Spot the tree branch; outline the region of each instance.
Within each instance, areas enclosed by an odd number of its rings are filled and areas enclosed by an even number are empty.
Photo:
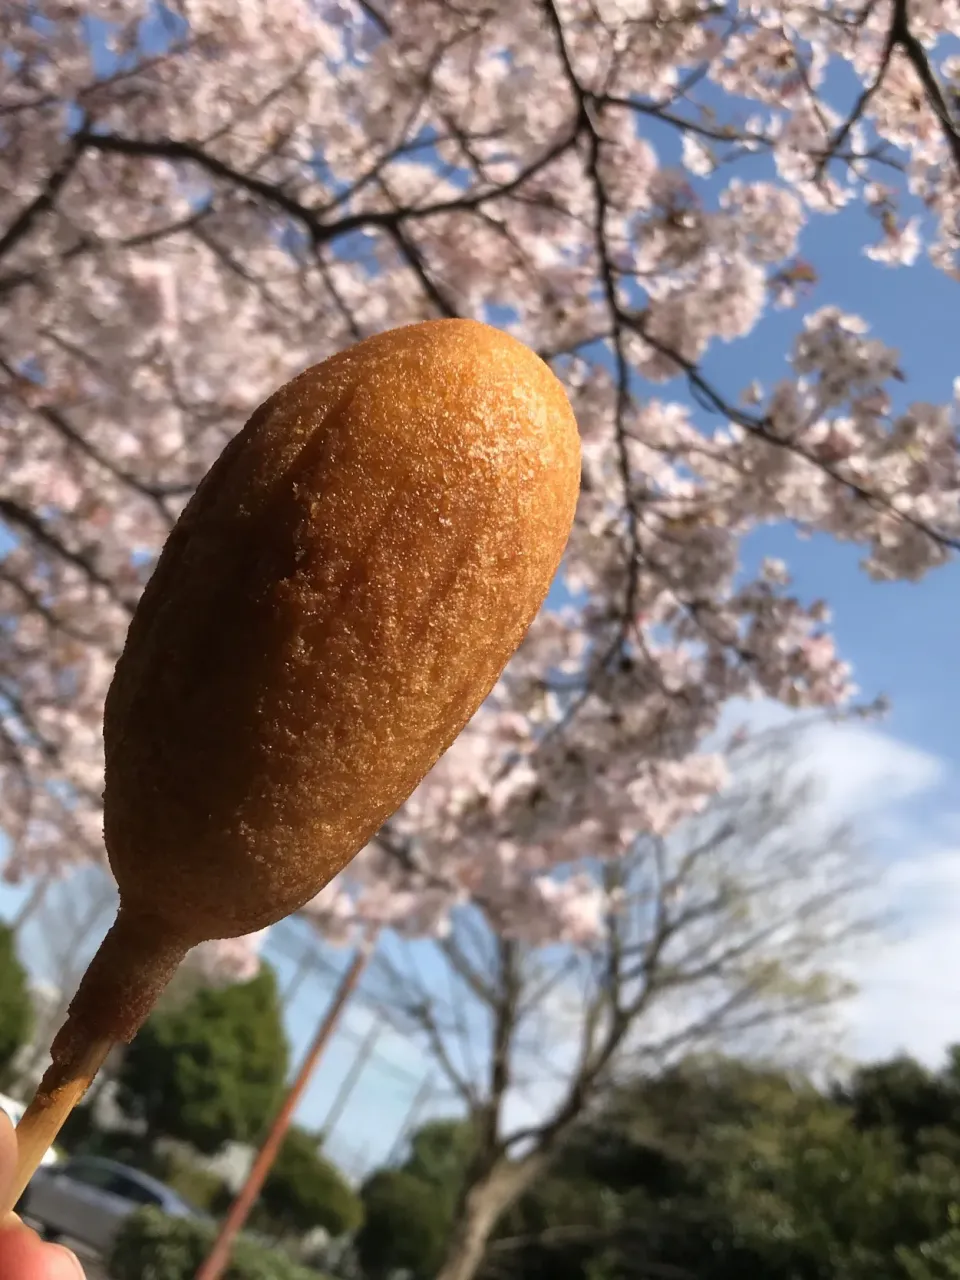
[[[902,48],[923,87],[929,104],[937,118],[948,146],[952,153],[960,178],[960,129],[953,119],[947,103],[922,44],[912,32],[909,21],[908,0],[893,0],[893,20],[890,32],[890,44]]]
[[[363,211],[346,215],[334,222],[324,222],[320,211],[304,204],[285,191],[280,184],[272,183],[236,169],[195,143],[171,139],[138,139],[112,134],[84,132],[77,135],[78,145],[94,151],[192,164],[211,176],[234,186],[283,211],[307,230],[315,244],[324,244],[353,232],[370,229],[392,230],[408,222],[426,219],[440,214],[471,211],[489,200],[501,198],[520,187],[573,145],[577,135],[575,131],[562,136],[506,183],[426,205],[404,208],[398,211]]]
[[[134,605],[119,594],[115,583],[98,569],[88,555],[70,548],[58,537],[40,517],[13,499],[0,496],[0,517],[9,524],[22,530],[43,547],[82,572],[90,581],[105,591],[111,600],[132,616]]]
[[[23,208],[0,238],[0,257],[12,250],[30,231],[36,221],[53,208],[60,193],[74,171],[83,152],[83,147],[75,141],[65,153],[59,164],[52,170],[44,186],[34,199]]]

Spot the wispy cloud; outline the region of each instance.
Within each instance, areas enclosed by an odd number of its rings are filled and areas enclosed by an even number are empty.
[[[861,992],[851,1006],[851,1045],[858,1058],[878,1058],[904,1050],[933,1066],[939,1063],[947,1046],[960,1040],[960,843],[953,847],[909,852],[892,864],[884,880],[892,916],[889,933],[863,954],[853,973]]]
[[[808,717],[792,713],[781,704],[765,701],[732,703],[724,717],[718,741],[739,725],[756,732],[796,725],[796,764],[816,785],[818,807],[833,820],[889,817],[894,807],[936,788],[946,779],[947,768],[941,759],[888,733],[881,721],[811,721]]]
[[[885,923],[875,938],[860,948],[847,968],[860,990],[845,1011],[845,1048],[855,1059],[873,1059],[904,1050],[934,1065],[941,1060],[946,1047],[960,1037],[960,931],[960,814],[951,811],[950,774],[947,763],[886,731],[882,724],[854,722],[812,727],[802,736],[797,766],[811,777],[816,789],[817,820],[850,822],[864,843],[868,869],[875,870],[874,902]],[[753,714],[740,717],[761,728],[784,722],[789,713],[761,704]]]
[[[880,725],[854,723],[818,726],[806,734],[799,765],[815,780],[821,814],[835,821],[850,821],[864,842],[868,868],[875,869],[874,901],[885,923],[874,939],[860,947],[847,969],[860,990],[845,1011],[845,1047],[854,1059],[871,1060],[904,1050],[933,1065],[939,1063],[947,1046],[960,1038],[960,906],[960,815],[950,810],[950,772],[945,762],[884,730]]]

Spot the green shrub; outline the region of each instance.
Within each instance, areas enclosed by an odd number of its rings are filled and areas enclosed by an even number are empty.
[[[383,1169],[370,1176],[361,1191],[366,1218],[356,1240],[357,1253],[364,1274],[372,1280],[380,1280],[398,1270],[406,1271],[416,1280],[429,1280],[439,1267],[452,1222],[452,1206],[448,1197],[440,1190],[405,1170]]]
[[[263,1210],[263,1226],[272,1227],[279,1233],[301,1234],[320,1226],[335,1237],[354,1231],[362,1224],[363,1204],[336,1167],[320,1154],[316,1137],[294,1125],[289,1131],[263,1187],[258,1207]]]
[[[215,1229],[212,1225],[168,1217],[154,1209],[143,1209],[127,1219],[118,1234],[109,1262],[109,1270],[112,1280],[192,1280],[212,1245]],[[319,1273],[299,1265],[280,1252],[269,1250],[242,1237],[235,1245],[231,1262],[224,1274],[224,1280],[323,1280]]]

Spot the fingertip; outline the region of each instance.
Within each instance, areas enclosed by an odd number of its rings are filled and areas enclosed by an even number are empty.
[[[85,1280],[85,1274],[82,1266],[77,1256],[70,1250],[64,1246],[57,1244],[45,1245],[47,1252],[46,1268],[43,1274],[43,1280]]]
[[[77,1256],[63,1246],[45,1243],[30,1229],[8,1222],[0,1231],[0,1280],[85,1280],[84,1272]]]

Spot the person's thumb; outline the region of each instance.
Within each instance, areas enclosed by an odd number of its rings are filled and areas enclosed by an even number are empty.
[[[0,1232],[0,1280],[84,1280],[84,1272],[78,1258],[68,1249],[58,1244],[45,1243],[34,1231],[8,1218]]]

